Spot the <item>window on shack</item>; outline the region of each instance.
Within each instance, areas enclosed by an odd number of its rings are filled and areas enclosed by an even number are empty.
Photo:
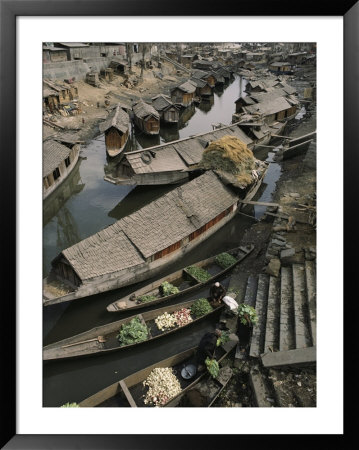
[[[53,176],[55,181],[59,178],[61,174],[60,175],[60,171],[58,167],[53,171]]]
[[[70,160],[70,156],[68,156],[65,160],[65,166],[68,167],[70,165],[71,161]]]

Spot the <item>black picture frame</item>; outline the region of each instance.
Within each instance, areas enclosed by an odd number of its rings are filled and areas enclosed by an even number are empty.
[[[251,445],[266,445],[279,435],[259,435],[242,435],[116,435],[16,435],[16,356],[15,352],[16,332],[16,220],[17,216],[16,201],[16,16],[159,16],[174,15],[203,16],[203,3],[183,0],[177,13],[172,2],[161,0],[89,0],[85,2],[68,0],[0,0],[1,94],[0,98],[1,190],[6,208],[6,220],[1,221],[2,231],[1,248],[5,263],[2,270],[2,360],[2,395],[3,419],[1,423],[1,448],[12,449],[47,449],[52,448],[115,449],[165,449],[215,447],[246,445],[249,439]],[[359,97],[359,64],[358,53],[359,31],[359,4],[354,1],[343,1],[335,3],[307,1],[295,2],[280,1],[270,2],[264,0],[253,2],[206,2],[205,16],[342,16],[344,20],[344,163],[344,207],[346,211],[345,232],[351,238],[345,242],[344,251],[348,255],[349,244],[352,251],[357,239],[354,229],[355,222],[352,192],[349,188],[351,180],[355,179],[358,166],[358,152],[353,151],[358,141],[359,127],[358,101]],[[309,442],[313,443],[313,436],[303,435],[285,435],[285,429],[280,442],[276,442],[276,447],[297,441],[299,445]],[[344,436],[330,436],[331,441],[341,440],[353,430],[355,413],[346,423]],[[348,293],[351,280],[355,279],[354,266],[348,267],[344,274],[344,285]],[[347,330],[353,321],[354,314],[347,311]],[[345,356],[350,351],[346,347]]]

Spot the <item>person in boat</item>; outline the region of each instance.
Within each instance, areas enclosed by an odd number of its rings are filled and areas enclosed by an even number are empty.
[[[205,369],[205,361],[207,357],[213,360],[216,347],[217,340],[221,335],[221,330],[217,328],[214,332],[208,332],[201,338],[196,354],[196,359],[197,371],[201,371]]]
[[[222,300],[225,304],[226,306],[226,314],[229,316],[238,314],[238,306],[239,306],[235,299],[227,295],[225,295]]]
[[[210,300],[212,304],[212,306],[218,306],[221,302],[223,298],[226,294],[226,290],[218,281],[211,286],[210,291]]]

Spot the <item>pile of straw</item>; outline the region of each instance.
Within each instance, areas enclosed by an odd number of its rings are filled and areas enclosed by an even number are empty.
[[[214,141],[204,150],[202,159],[199,165],[202,168],[208,170],[221,170],[229,173],[235,175],[237,179],[241,184],[246,185],[250,184],[253,180],[251,171],[255,169],[255,159],[251,150],[247,148],[247,145],[237,138],[233,136],[225,136],[220,139]]]

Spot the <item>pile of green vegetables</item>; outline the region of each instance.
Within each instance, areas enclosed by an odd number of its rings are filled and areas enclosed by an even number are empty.
[[[230,340],[230,335],[228,331],[223,331],[222,330],[221,335],[217,340],[216,345],[219,346],[224,344]]]
[[[238,310],[238,314],[240,321],[243,325],[251,326],[256,324],[258,321],[258,317],[255,309],[252,307],[244,303],[239,305]]]
[[[200,298],[193,303],[191,307],[191,314],[195,317],[197,318],[209,313],[213,311],[213,307],[210,305],[209,301],[205,298]]]
[[[206,366],[208,371],[213,378],[217,378],[217,377],[219,373],[219,367],[218,362],[214,359],[210,359],[208,356],[205,361]]]
[[[79,405],[75,402],[72,403],[68,402],[67,403],[61,406],[61,408],[68,407],[79,407]]]
[[[145,303],[150,302],[157,299],[158,297],[155,295],[143,295],[139,297],[138,296],[137,302],[140,303]]]
[[[124,346],[133,344],[144,341],[148,339],[148,330],[145,324],[143,324],[139,318],[135,316],[129,323],[122,325],[118,335],[117,336],[118,342],[119,340],[121,346]]]
[[[211,277],[211,275],[205,270],[201,268],[194,266],[188,266],[186,269],[187,272],[198,281],[200,282],[204,282],[208,281]]]
[[[161,284],[161,290],[163,294],[163,296],[166,296],[178,293],[179,291],[179,289],[170,283],[166,281]]]
[[[237,259],[228,253],[224,252],[216,256],[215,259],[216,263],[222,268],[225,269],[231,266],[237,262]]]

